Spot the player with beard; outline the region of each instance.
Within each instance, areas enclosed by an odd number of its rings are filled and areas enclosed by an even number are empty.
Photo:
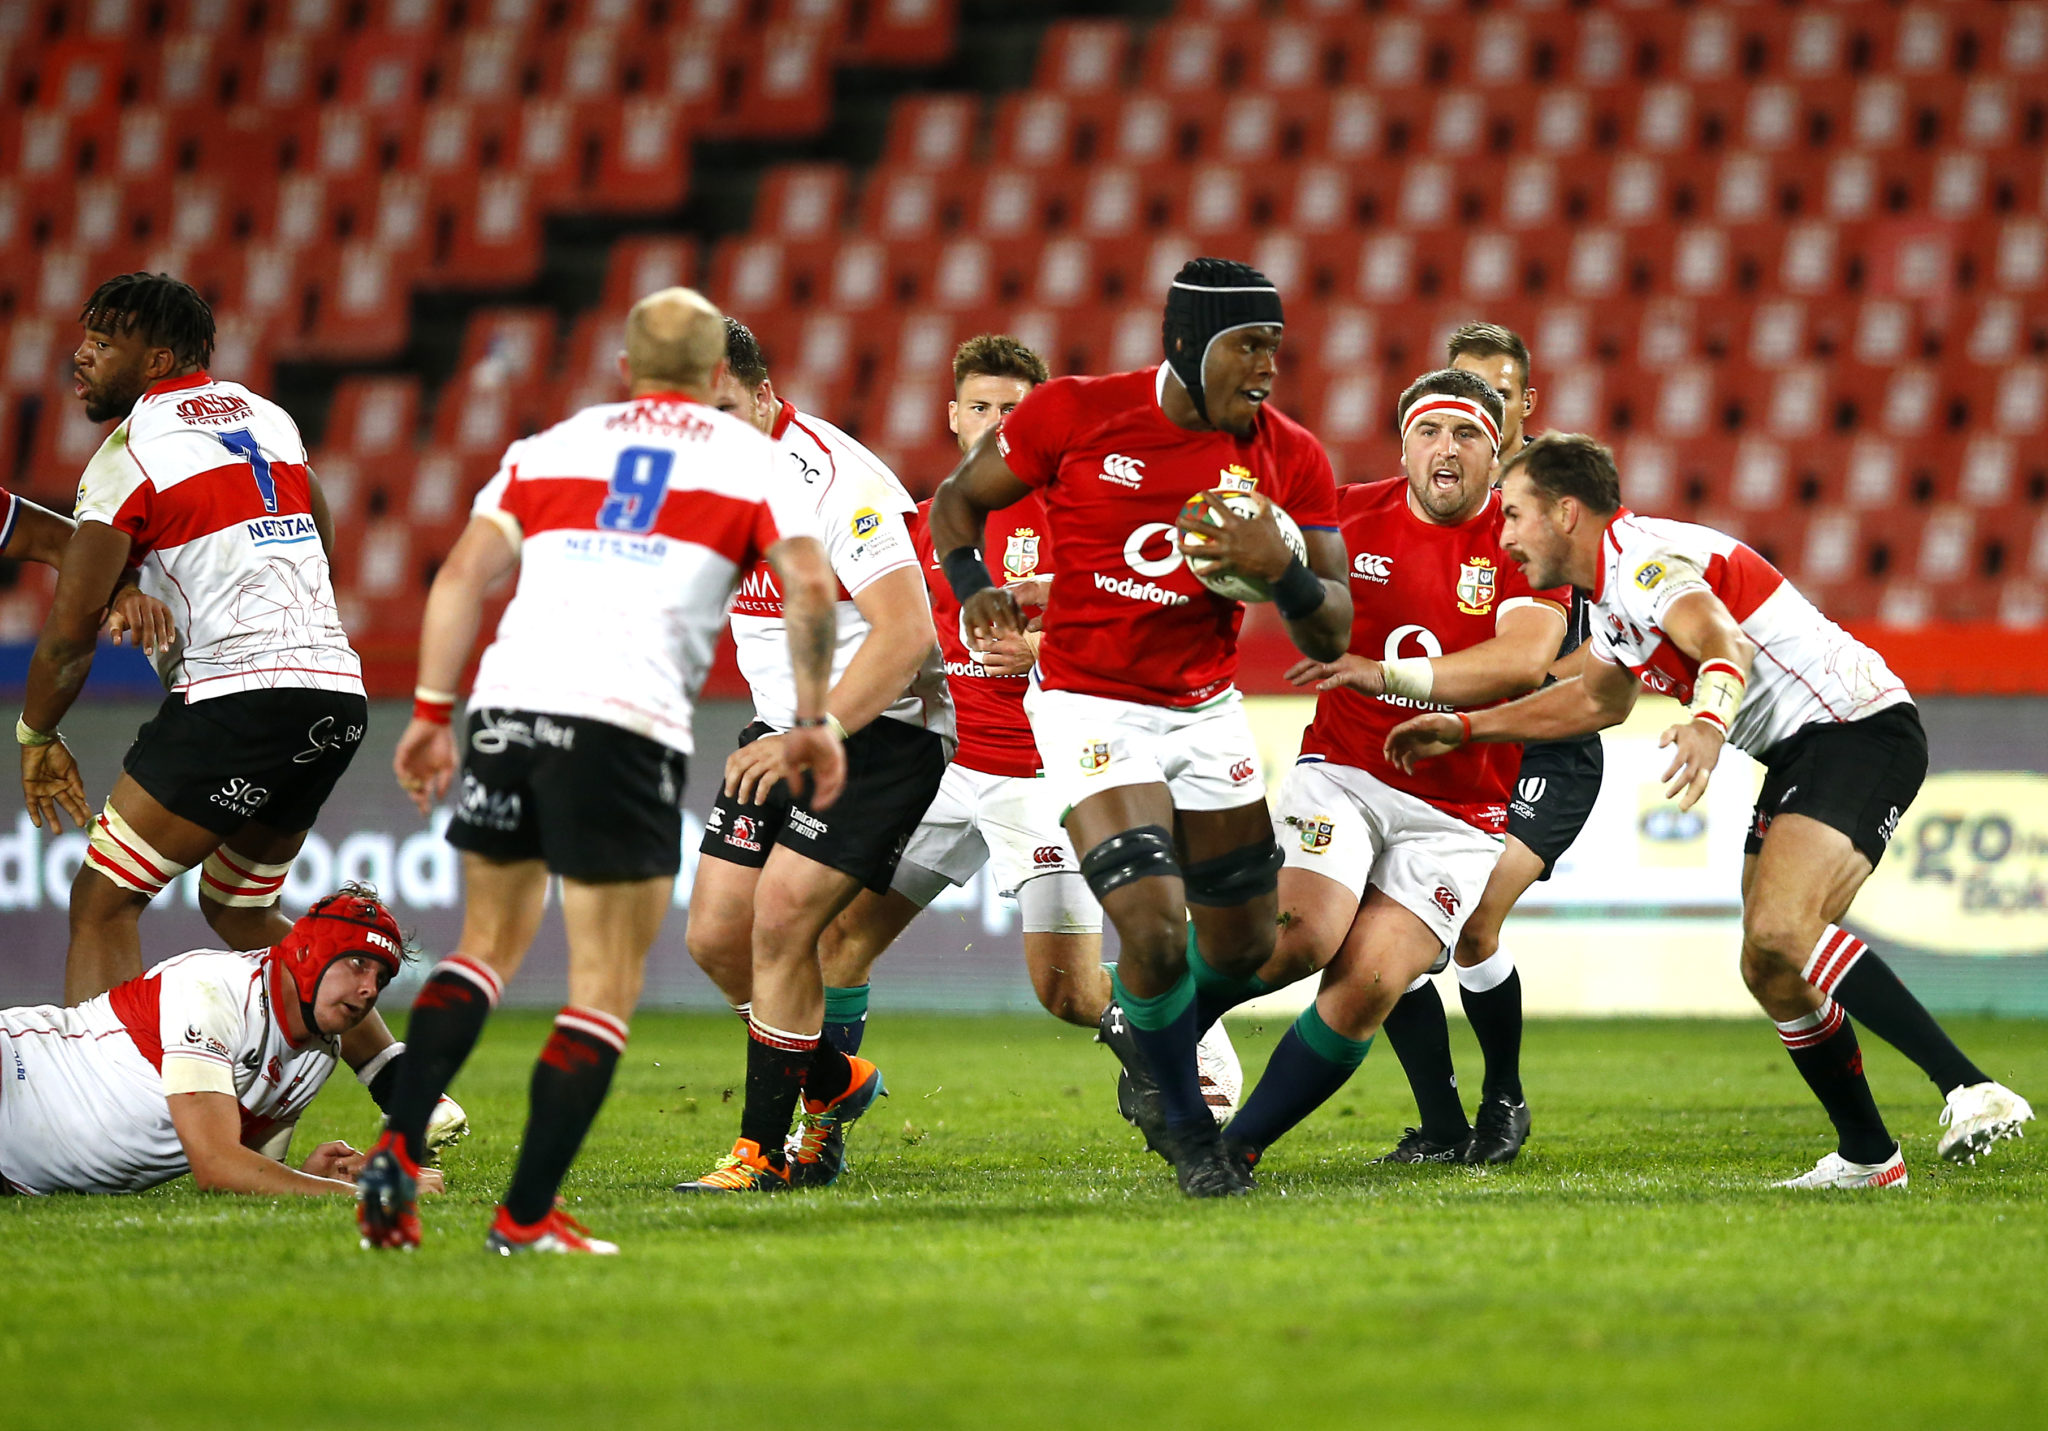
[[[1503,477],[1504,546],[1532,582],[1567,582],[1591,595],[1594,619],[1582,675],[1501,707],[1469,714],[1417,716],[1389,733],[1386,755],[1403,769],[1489,743],[1560,739],[1591,733],[1625,720],[1643,685],[1687,701],[1686,718],[1666,729],[1660,743],[1674,750],[1665,793],[1688,810],[1705,791],[1724,745],[1731,742],[1767,767],[1744,860],[1742,974],[1838,1132],[1838,1148],[1780,1186],[1800,1188],[1904,1188],[1909,1175],[1866,1082],[1852,1015],[1912,1060],[1945,1096],[1939,1153],[1970,1161],[2033,1117],[2029,1104],[1969,1060],[1876,954],[1839,925],[1925,778],[1928,746],[1912,698],[1879,655],[1826,618],[1764,559],[1730,536],[1695,524],[1640,517],[1623,508],[1613,455],[1590,436],[1546,433],[1508,463]]]
[[[1521,982],[1511,953],[1500,946],[1504,921],[1531,884],[1549,878],[1556,862],[1577,838],[1599,795],[1604,754],[1598,735],[1526,745],[1509,799],[1505,848],[1476,907],[1462,928],[1452,957],[1463,1007],[1485,1063],[1477,1116],[1468,1126],[1457,1085],[1443,1003],[1433,980],[1420,976],[1385,1018],[1383,1029],[1415,1093],[1420,1117],[1383,1161],[1501,1164],[1514,1160],[1529,1134],[1531,1121],[1518,1070],[1523,1022]],[[1536,406],[1529,349],[1516,333],[1492,323],[1470,323],[1453,332],[1448,343],[1450,366],[1479,375],[1499,392],[1504,408],[1501,449],[1494,472],[1527,443],[1526,422]],[[1590,610],[1584,593],[1573,591],[1566,634],[1550,677],[1561,679],[1577,673]]]
[[[946,886],[963,886],[988,864],[1002,896],[1018,901],[1025,960],[1034,991],[1045,1009],[1066,1022],[1095,1031],[1111,1001],[1110,976],[1101,964],[1101,908],[1086,884],[1058,816],[1022,704],[1040,633],[999,634],[980,649],[969,649],[960,633],[960,608],[930,547],[927,500],[913,525],[961,737],[936,798],[906,847],[887,894],[864,889],[827,930],[821,948],[827,987],[825,1037],[846,1054],[858,1053],[867,1027],[870,970],[877,959]],[[953,360],[954,399],[948,404],[948,423],[964,455],[1050,375],[1041,357],[1006,334],[982,334],[959,345]],[[1035,492],[987,517],[983,548],[995,579],[1037,596],[1057,562],[1042,501]],[[838,1125],[800,1116],[791,1177],[802,1186],[830,1183],[843,1166],[843,1137]],[[1205,1093],[1214,1099],[1236,1057],[1219,1023],[1200,1046]]]
[[[53,829],[60,808],[93,833],[72,887],[64,998],[74,1005],[142,973],[139,917],[152,898],[193,866],[200,865],[199,908],[229,948],[271,948],[292,928],[276,908],[287,874],[321,807],[355,755],[368,722],[359,661],[340,625],[330,578],[331,518],[294,422],[277,404],[207,371],[216,335],[212,311],[193,288],[167,274],[129,273],[100,284],[80,312],[84,335],[73,356],[75,390],[92,422],[118,421],[82,475],[54,599],[30,665],[24,711],[16,726],[30,816]],[[101,814],[91,817],[78,767],[57,728],[85,685],[108,602],[129,583],[168,605],[184,639],[170,640],[160,623],[146,630],[168,696],[138,732]],[[382,1107],[389,1100],[402,1051],[374,1010],[343,1037],[342,1051]],[[460,1108],[446,1102],[431,1114],[438,1142],[467,1131]]]
[[[1190,550],[1267,586],[1296,644],[1312,657],[1337,658],[1351,617],[1331,465],[1312,434],[1268,405],[1284,324],[1279,293],[1265,276],[1237,261],[1200,257],[1181,268],[1169,290],[1163,325],[1165,361],[1154,370],[1044,383],[974,449],[933,498],[930,532],[972,644],[1024,631],[1016,598],[994,582],[980,548],[989,516],[1040,490],[1059,548],[1037,671],[1024,701],[1045,771],[1086,878],[1118,932],[1122,951],[1102,1032],[1140,1087],[1141,1124],[1189,1196],[1238,1196],[1251,1184],[1226,1156],[1198,1080],[1196,978],[1253,975],[1273,951],[1276,877],[1281,860],[1258,771],[1258,750],[1233,681],[1242,605],[1210,592],[1185,565]],[[1202,496],[1219,488],[1258,493],[1289,512],[1305,534],[1306,560],[1292,552],[1270,512],[1247,519]],[[1193,916],[1202,956],[1188,959],[1188,917]]]
[[[1398,400],[1404,476],[1340,489],[1339,508],[1351,561],[1354,618],[1348,652],[1334,662],[1299,662],[1287,676],[1318,691],[1317,709],[1276,805],[1288,852],[1280,880],[1280,945],[1260,984],[1269,989],[1322,969],[1319,994],[1279,1042],[1262,1077],[1226,1131],[1233,1152],[1250,1163],[1348,1081],[1402,990],[1447,955],[1498,862],[1507,823],[1506,796],[1516,751],[1484,752],[1419,779],[1395,768],[1381,754],[1385,734],[1414,710],[1482,705],[1525,692],[1542,680],[1563,633],[1568,592],[1531,590],[1509,564],[1500,543],[1501,511],[1490,481],[1501,438],[1502,403],[1490,384],[1470,373],[1448,368],[1416,379]]]
[[[776,445],[782,467],[803,484],[837,579],[837,628],[826,717],[846,740],[846,791],[830,813],[781,778],[776,753],[791,726],[788,664],[775,658],[785,633],[782,594],[765,566],[748,574],[733,603],[736,658],[753,694],[756,715],[727,764],[722,792],[708,816],[691,898],[687,940],[692,957],[748,1022],[746,1089],[736,1144],[709,1172],[675,1185],[682,1194],[772,1192],[794,1186],[786,1148],[794,1114],[802,1113],[808,1135],[799,1146],[813,1152],[860,1117],[886,1089],[877,1066],[824,1038],[825,986],[819,939],[861,891],[887,892],[902,850],[938,791],[954,738],[954,718],[917,556],[906,521],[917,508],[894,474],[854,438],[777,395],[755,337],[741,322],[726,320],[727,367],[713,398],[720,409],[750,422]]]

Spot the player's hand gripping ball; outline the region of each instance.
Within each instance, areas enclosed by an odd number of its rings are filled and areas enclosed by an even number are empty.
[[[1285,510],[1261,494],[1224,490],[1202,492],[1189,499],[1182,512],[1182,523],[1196,522],[1219,527],[1224,524],[1215,511],[1220,504],[1236,516],[1252,522],[1269,512],[1282,540],[1295,558],[1307,560],[1306,543],[1298,526]],[[1271,601],[1271,587],[1266,579],[1240,572],[1220,558],[1209,558],[1188,553],[1185,558],[1190,571],[1207,589],[1224,598],[1246,603]],[[1183,545],[1189,547],[1206,544],[1200,533],[1184,533]]]

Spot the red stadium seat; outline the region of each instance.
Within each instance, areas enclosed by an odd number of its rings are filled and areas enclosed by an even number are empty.
[[[636,235],[614,243],[607,266],[601,312],[623,313],[642,297],[664,288],[695,285],[699,280],[700,257],[695,241],[687,237],[660,235]]]
[[[921,66],[937,64],[952,53],[958,30],[957,0],[882,0],[857,9],[850,31],[842,42],[840,53],[845,61],[876,65]]]
[[[1107,93],[1118,89],[1124,82],[1133,37],[1128,26],[1118,21],[1062,20],[1049,25],[1039,53],[1036,89],[1071,94]]]
[[[419,421],[422,400],[420,379],[409,376],[347,377],[338,384],[325,428],[325,446],[338,453],[365,458],[381,458],[411,449]]]
[[[794,239],[818,238],[837,231],[848,200],[849,184],[845,166],[833,164],[790,164],[775,166],[765,174],[756,198],[752,232]]]

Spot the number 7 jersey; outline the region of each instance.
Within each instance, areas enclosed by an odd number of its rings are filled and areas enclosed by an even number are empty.
[[[592,718],[691,753],[691,702],[706,675],[734,588],[779,539],[820,535],[807,492],[781,464],[776,447],[748,424],[679,393],[660,393],[585,409],[542,433],[513,443],[473,506],[473,515],[496,523],[520,553],[519,584],[479,665],[469,704]]]
[[[157,383],[147,390],[89,461],[79,484],[74,514],[80,522],[102,522],[130,535],[143,591],[169,604],[182,640],[157,661],[166,686],[190,702],[244,691],[283,688],[363,693],[359,661],[339,622],[328,559],[311,514],[311,481],[301,434],[283,409],[238,384],[216,381],[204,371]]]

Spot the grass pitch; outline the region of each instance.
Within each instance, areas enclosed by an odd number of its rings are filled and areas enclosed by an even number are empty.
[[[1500,1171],[1368,1166],[1412,1116],[1396,1060],[1380,1047],[1337,1101],[1268,1155],[1253,1200],[1191,1204],[1113,1114],[1109,1055],[1046,1018],[893,1017],[880,1012],[867,1040],[894,1093],[854,1131],[852,1168],[838,1189],[773,1198],[679,1199],[668,1186],[705,1168],[735,1137],[742,1033],[727,1016],[642,1015],[610,1102],[568,1186],[577,1216],[625,1249],[618,1259],[486,1259],[480,1239],[518,1141],[542,1017],[501,1013],[456,1088],[477,1130],[450,1158],[451,1193],[426,1207],[427,1246],[410,1257],[358,1252],[347,1205],[202,1197],[186,1181],[138,1198],[0,1199],[0,1237],[10,1269],[0,1355],[11,1424],[25,1427],[526,1426],[1280,1427],[2041,1427],[2048,1377],[2039,1347],[2048,1309],[2048,1139],[2008,1143],[1973,1168],[1935,1159],[1937,1098],[1914,1070],[1867,1038],[1871,1076],[1912,1168],[1906,1193],[1798,1195],[1767,1189],[1831,1147],[1822,1115],[1760,1022],[1534,1023],[1525,1050],[1536,1135],[1519,1163]],[[1956,1021],[1952,1031],[1997,1078],[2048,1096],[2048,1023]],[[374,1109],[346,1078],[321,1095],[299,1137],[366,1140]],[[1281,1028],[1233,1025],[1252,1078]],[[1477,1072],[1468,1034],[1454,1023],[1462,1067]]]

